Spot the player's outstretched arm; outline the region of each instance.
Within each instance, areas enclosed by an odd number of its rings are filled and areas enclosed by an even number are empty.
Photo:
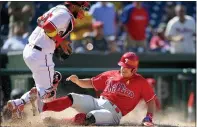
[[[155,102],[153,98],[152,100],[147,103],[148,109],[147,107],[147,112],[152,113],[153,114],[155,110]]]
[[[77,75],[72,75],[65,80],[70,81],[71,81],[79,86],[79,87],[84,88],[93,88],[91,81],[91,79],[89,78],[83,79],[79,79]]]
[[[147,103],[147,108],[148,106],[147,111],[147,113],[145,118],[143,119],[142,124],[145,126],[153,126],[154,125],[152,120],[155,109],[155,102],[153,98],[152,100]]]

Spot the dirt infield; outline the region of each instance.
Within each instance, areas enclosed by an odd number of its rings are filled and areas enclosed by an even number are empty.
[[[19,121],[11,122],[1,123],[1,127],[62,127],[73,126],[70,124],[60,124],[55,121],[52,121],[55,119],[70,118],[76,114],[77,113],[74,109],[70,108],[65,110],[61,112],[45,112],[41,115],[39,115],[33,116],[33,115],[31,111],[31,106],[27,106],[25,109],[26,114],[27,118]],[[153,127],[195,127],[195,123],[184,123],[180,121],[183,121],[183,116],[181,112],[177,113],[170,110],[168,113],[168,111],[161,113],[156,114],[154,118],[155,124],[157,124]],[[136,109],[127,115],[122,118],[120,126],[140,127],[140,123],[146,113],[145,107],[143,106],[138,106]],[[41,118],[45,118],[45,123],[44,124],[42,119],[41,121]],[[51,119],[47,119],[46,121],[46,118],[50,118]]]

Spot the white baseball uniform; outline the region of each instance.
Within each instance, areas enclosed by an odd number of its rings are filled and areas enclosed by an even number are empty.
[[[183,23],[180,22],[178,17],[177,16],[170,20],[168,24],[167,25],[166,32],[166,36],[171,36],[182,35],[183,37],[183,41],[177,42],[171,42],[171,52],[174,53],[195,53],[195,49],[194,38],[193,36],[195,32],[195,23],[194,19],[190,16],[186,15],[185,18],[185,22]]]
[[[40,98],[43,99],[43,96],[51,92],[52,87],[53,83],[54,67],[54,63],[52,58],[56,45],[55,41],[49,38],[41,27],[36,27],[35,29],[30,36],[28,40],[29,42],[24,49],[23,53],[23,57],[26,64],[32,72],[33,74],[33,78],[35,82],[36,87],[38,91]],[[45,16],[49,14],[52,15],[46,20],[49,20],[56,28],[59,34],[60,33],[61,33],[61,37],[66,38],[67,35],[71,32],[73,28],[73,24],[72,19],[73,19],[73,15],[69,13],[69,10],[63,5],[59,5],[55,7],[54,7],[44,14],[43,16]],[[23,97],[22,95],[22,99],[24,99],[26,103],[29,102],[28,91]],[[23,102],[16,102],[15,101],[16,105],[21,103]],[[36,49],[35,46],[40,48]]]

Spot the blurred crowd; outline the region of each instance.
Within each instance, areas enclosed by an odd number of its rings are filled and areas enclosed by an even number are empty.
[[[139,52],[145,52],[176,53],[195,53],[196,37],[196,18],[196,2],[166,2],[153,1],[155,2],[92,2],[92,5],[89,11],[85,13],[85,18],[76,20],[74,29],[70,35],[69,39],[72,41],[72,48],[75,53],[110,53],[130,51]],[[64,2],[32,2],[28,1],[19,2],[15,1],[3,2],[1,0],[0,5],[1,14],[0,21],[1,26],[0,31],[0,45],[2,54],[11,51],[22,51],[27,42],[28,37],[36,26],[36,22],[37,18],[49,9],[58,4],[62,4]]]

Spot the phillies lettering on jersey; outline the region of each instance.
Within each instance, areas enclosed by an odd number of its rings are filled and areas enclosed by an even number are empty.
[[[106,82],[106,89],[105,87],[104,91],[110,93],[115,93],[115,92],[124,95],[122,96],[126,96],[132,98],[134,97],[134,95],[133,91],[129,90],[123,82],[117,82],[113,81],[113,78],[109,78]]]
[[[118,107],[121,111],[124,117],[128,112],[132,111],[141,99],[143,99],[147,102],[155,98],[155,94],[153,90],[146,80],[145,78],[138,74],[134,74],[131,78],[127,79],[121,77],[120,73],[118,70],[114,70],[112,71],[108,71],[96,76],[96,77],[91,78],[92,84],[93,86],[96,91],[102,91],[101,96],[105,97],[106,98],[111,102],[118,106]]]

